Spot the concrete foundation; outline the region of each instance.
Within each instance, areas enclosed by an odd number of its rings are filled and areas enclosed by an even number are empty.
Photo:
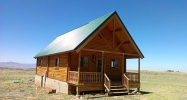
[[[38,75],[35,75],[35,84],[38,86],[42,87],[42,82],[43,84],[42,79],[43,77]]]
[[[56,90],[56,93],[60,93],[58,92],[68,94],[68,86],[67,82],[60,81],[55,79],[47,78],[45,80],[43,76],[35,75],[35,84],[41,87],[48,87]]]

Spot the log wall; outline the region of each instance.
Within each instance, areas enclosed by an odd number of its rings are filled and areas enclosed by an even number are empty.
[[[78,54],[75,52],[71,52],[71,56],[70,61],[71,59],[70,64],[71,62],[70,66],[71,64],[70,69],[72,71],[78,71]]]
[[[102,53],[101,52],[97,52],[85,51],[81,51],[81,57],[88,57],[88,67],[80,67],[80,71],[83,72],[96,72],[97,68],[97,67],[96,64],[97,66],[97,61],[98,59],[102,59]]]
[[[104,53],[104,71],[108,76],[110,78],[113,80],[119,80],[123,79],[121,78],[122,74],[122,66],[123,66],[122,64],[123,58],[122,54],[118,54]],[[102,54],[101,52],[97,52],[87,51],[82,50],[81,53],[81,57],[88,57],[88,67],[80,67],[80,72],[96,72],[97,70],[97,61],[98,59],[102,59]],[[77,71],[78,67],[78,54],[76,53],[72,53],[71,58],[71,68],[70,66],[71,71]],[[113,59],[117,59],[119,62],[119,66],[116,68],[112,68],[111,65],[111,60]]]
[[[67,67],[58,67],[60,68],[53,67],[49,67],[48,77],[54,79],[65,81],[66,81],[67,69]]]
[[[39,57],[41,58],[37,58],[37,63],[36,74],[42,76],[43,76],[45,71],[47,71],[48,61],[48,57]],[[39,66],[40,64],[40,60],[42,60],[42,62],[41,66]]]
[[[121,78],[122,74],[122,65],[123,67],[122,63],[123,59],[122,58],[122,53],[121,55],[119,54],[107,54],[109,53],[105,54],[105,59],[106,57],[105,62],[105,64],[104,71],[111,80],[119,80],[123,79]],[[113,59],[118,59],[119,63],[119,66],[116,68],[112,68],[111,65],[111,60]]]
[[[42,76],[44,76],[44,73],[47,69],[47,67],[41,67],[37,66],[37,70],[36,68],[37,72],[36,74]]]
[[[36,70],[37,68],[36,74],[39,75],[43,76],[45,71],[49,71],[47,73],[47,77],[59,80],[66,81],[67,74],[68,62],[68,53],[61,53],[63,54],[54,55],[43,57],[41,57],[37,58],[37,66]],[[60,62],[59,60],[59,66],[55,66],[56,60],[56,58],[59,58]],[[41,59],[42,61],[42,65],[40,66],[38,66],[40,62]]]

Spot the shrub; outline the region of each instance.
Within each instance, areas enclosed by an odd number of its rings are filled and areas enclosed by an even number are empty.
[[[167,72],[175,72],[172,70],[167,70]]]

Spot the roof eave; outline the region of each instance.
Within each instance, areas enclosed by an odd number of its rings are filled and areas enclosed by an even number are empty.
[[[73,52],[76,50],[70,50],[68,51],[60,52],[52,54],[49,54],[40,56],[36,56],[33,58],[37,59],[36,58],[48,56],[55,55],[62,53]]]
[[[139,51],[137,51],[140,57],[141,58],[142,58],[143,60],[144,56],[135,42],[127,29],[123,23],[121,19],[117,13],[116,14],[123,26],[127,32],[127,33],[131,39],[133,43],[138,50]]]

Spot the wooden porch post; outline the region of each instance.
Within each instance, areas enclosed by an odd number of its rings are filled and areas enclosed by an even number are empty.
[[[101,79],[103,83],[103,78],[104,72],[103,74],[104,64],[104,51],[102,51],[102,66],[101,64],[102,68],[101,69],[102,75]]]
[[[126,58],[124,56],[124,73],[128,72],[126,71],[127,69],[126,62]]]
[[[67,60],[68,58],[67,70],[67,75],[66,80],[68,83],[69,79],[69,74],[71,63],[71,52],[70,52],[67,54],[68,56]]]
[[[35,71],[36,69],[35,74],[37,74],[37,70],[38,62],[38,58],[36,58],[36,67]]]
[[[48,77],[49,72],[49,68],[50,58],[48,55],[48,60],[47,67],[47,71],[46,76]]]
[[[78,87],[80,80],[80,65],[81,55],[81,51],[79,52],[78,61],[78,84],[76,88],[77,94],[78,97],[80,94],[79,87]]]
[[[140,83],[140,58],[138,58],[138,72],[139,76],[138,74],[139,85]],[[138,88],[137,90],[139,93],[140,89],[140,88]]]
[[[124,82],[124,77],[123,79],[124,71],[124,66],[125,68],[124,63],[124,52],[122,55],[122,70],[121,68],[122,72],[122,85]]]

